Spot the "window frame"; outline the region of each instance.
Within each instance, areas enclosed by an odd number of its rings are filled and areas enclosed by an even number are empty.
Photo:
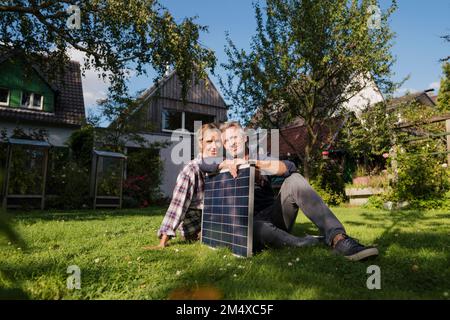
[[[188,134],[192,135],[196,133],[194,132],[189,132],[186,128],[186,122],[185,124],[186,116],[186,111],[183,111],[167,108],[162,107],[161,118],[161,130],[162,132],[171,133],[175,133]],[[181,122],[182,126],[181,130],[172,130],[163,128],[165,118],[164,111],[168,111],[181,112],[182,116]],[[188,112],[190,113],[202,115],[209,116],[213,117],[214,121],[213,122],[215,121],[216,117],[215,115],[205,114],[206,113],[193,112],[187,111]]]
[[[8,91],[7,100],[8,101],[4,102],[0,101],[0,106],[8,106],[10,105],[10,101],[11,91],[10,89],[4,87],[0,87],[0,89],[3,89]]]
[[[20,108],[27,109],[38,110],[42,111],[43,110],[44,102],[44,95],[42,94],[29,91],[26,91],[22,90],[21,93],[20,104]],[[30,100],[28,105],[23,105],[22,102],[24,94],[25,93],[29,93],[30,95]],[[35,107],[34,104],[34,95],[37,94],[41,96],[40,103],[40,107]]]
[[[174,109],[164,108],[163,106],[161,114],[161,130],[162,132],[173,133],[186,133],[188,132],[184,131],[184,124],[185,118],[184,111],[179,111]],[[165,121],[165,111],[180,112],[181,112],[181,124],[182,126],[181,131],[179,127],[178,130],[165,129],[164,126],[163,128]]]

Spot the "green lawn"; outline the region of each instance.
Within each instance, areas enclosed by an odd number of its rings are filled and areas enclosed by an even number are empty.
[[[350,234],[365,243],[377,244],[381,254],[377,259],[364,262],[350,262],[339,256],[334,256],[327,247],[321,245],[313,248],[291,248],[280,250],[269,250],[248,259],[234,257],[227,249],[213,250],[198,243],[190,244],[175,240],[170,247],[161,251],[144,251],[141,246],[157,244],[156,232],[162,220],[164,208],[154,208],[137,210],[65,212],[50,213],[34,212],[16,214],[13,225],[26,242],[27,248],[19,248],[0,236],[0,298],[9,298],[21,292],[31,299],[166,299],[170,297],[221,297],[225,299],[449,299],[450,289],[450,213],[441,211],[426,211],[389,212],[356,208],[333,208],[334,212],[343,222]],[[368,265],[377,264],[381,269],[381,290],[368,290],[366,286]],[[81,268],[81,290],[70,290],[66,288],[67,268],[72,264]],[[306,232],[315,234],[315,227],[300,213],[294,233],[300,235]]]

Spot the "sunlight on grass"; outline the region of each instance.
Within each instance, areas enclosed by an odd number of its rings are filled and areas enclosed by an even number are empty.
[[[381,254],[376,260],[354,263],[332,254],[326,246],[307,248],[288,248],[281,250],[267,250],[251,258],[237,258],[227,249],[213,250],[198,243],[184,243],[179,238],[174,239],[169,247],[161,251],[143,251],[142,246],[157,244],[156,232],[162,220],[165,208],[152,208],[135,210],[68,212],[32,212],[16,215],[13,226],[25,240],[27,248],[23,249],[11,244],[4,238],[0,238],[0,288],[2,297],[13,297],[18,291],[33,299],[220,299],[448,299],[449,283],[450,214],[439,211],[427,211],[389,212],[356,208],[333,208],[334,212],[343,222],[349,234],[359,239],[365,244],[377,244]],[[372,264],[380,265],[382,277],[382,290],[367,290],[367,267]],[[69,290],[66,285],[67,266],[77,265],[81,271],[81,290]],[[317,234],[317,229],[300,213],[294,231],[296,235]]]

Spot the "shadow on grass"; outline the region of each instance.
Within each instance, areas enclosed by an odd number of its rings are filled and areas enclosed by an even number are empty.
[[[241,274],[236,269],[236,278],[229,273],[219,272],[217,266],[200,265],[198,270],[192,271],[186,277],[189,283],[184,283],[184,287],[203,285],[220,289],[224,294],[224,299],[296,299],[300,298],[313,299],[445,299],[450,289],[450,257],[449,253],[450,239],[446,232],[412,231],[405,232],[401,228],[405,226],[424,225],[425,220],[436,220],[448,218],[447,214],[429,217],[423,211],[400,211],[378,214],[364,211],[361,215],[367,223],[356,221],[346,221],[345,225],[365,226],[374,224],[382,230],[375,240],[381,255],[373,260],[358,262],[350,262],[339,256],[334,256],[325,245],[312,248],[289,248],[281,250],[267,250],[251,258],[253,264],[249,271]],[[367,274],[367,267],[374,264],[380,267],[382,275],[382,290],[367,290],[366,282],[370,274]],[[309,222],[297,223],[294,227],[293,234],[300,236],[306,234],[318,234],[317,228]]]
[[[181,286],[188,287],[199,286],[214,287],[223,292],[225,299],[381,299],[444,299],[444,293],[448,292],[450,275],[448,270],[449,260],[448,254],[443,255],[442,251],[449,243],[445,234],[424,234],[404,233],[397,237],[393,234],[387,234],[379,240],[380,257],[371,260],[360,262],[350,262],[339,256],[335,256],[325,247],[273,250],[268,250],[252,258],[252,264],[246,272],[236,268],[228,272],[219,272],[217,266],[202,265],[185,276],[186,282],[180,283],[171,290],[176,290]],[[374,264],[381,268],[382,290],[367,290],[366,282],[368,278],[367,267]],[[416,249],[425,247],[430,248],[428,256],[421,256]],[[399,246],[398,250],[386,254],[386,249],[394,245]]]
[[[9,214],[15,219],[25,221],[32,223],[39,221],[47,221],[58,220],[71,221],[75,220],[79,221],[96,220],[104,220],[110,217],[120,217],[143,216],[152,216],[163,215],[168,208],[164,206],[155,206],[141,209],[115,209],[81,210],[47,211],[32,211],[28,212],[18,211],[9,211]]]

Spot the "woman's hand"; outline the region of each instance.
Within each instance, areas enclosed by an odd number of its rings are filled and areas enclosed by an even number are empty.
[[[170,238],[169,237],[167,234],[162,234],[162,236],[160,242],[157,246],[146,246],[141,249],[148,250],[159,250],[163,249],[169,245],[168,242]]]

